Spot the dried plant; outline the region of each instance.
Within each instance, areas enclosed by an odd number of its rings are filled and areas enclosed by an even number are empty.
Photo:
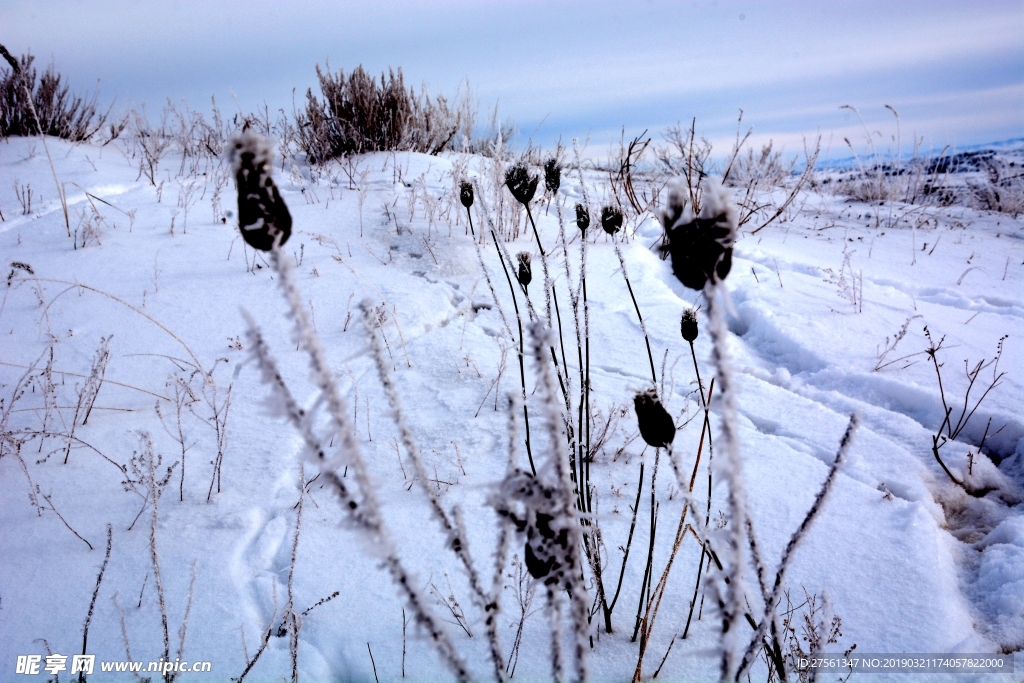
[[[964,370],[968,384],[964,394],[963,403],[958,415],[954,415],[954,406],[948,401],[941,374],[942,363],[938,361],[938,352],[943,349],[944,335],[937,343],[926,325],[923,331],[930,344],[925,352],[935,368],[944,413],[944,417],[932,439],[932,454],[951,481],[973,496],[982,497],[994,489],[986,486],[976,486],[970,479],[970,471],[967,476],[956,477],[940,456],[940,449],[949,442],[955,441],[967,427],[971,419],[990,392],[999,385],[1006,373],[998,370],[1007,334],[999,339],[995,356],[990,360],[983,359],[972,366],[966,358],[964,362]],[[991,378],[978,398],[971,404],[971,393],[982,371],[991,368]],[[987,439],[991,420],[978,446],[979,455]]]
[[[726,277],[731,269],[733,245],[736,239],[737,213],[725,189],[712,180],[708,181],[702,195],[701,208],[698,215],[694,215],[687,185],[681,179],[669,182],[667,203],[660,213],[659,219],[665,231],[665,240],[661,251],[671,256],[674,275],[686,286],[700,291],[708,283],[714,283]]]
[[[693,309],[689,308],[683,311],[680,327],[681,335],[685,341],[691,344],[698,338],[698,325],[696,315]]]
[[[18,124],[21,135],[31,134],[31,129],[27,124],[32,123],[43,144],[62,209],[66,230],[70,238],[71,232],[68,205],[64,185],[59,181],[46,138],[48,120],[41,115],[37,107],[32,90],[34,86],[35,72],[26,73],[23,65],[16,60],[4,46],[0,44],[0,54],[10,66],[12,75],[4,77],[0,83],[3,87],[0,93],[0,125],[10,126],[14,117],[25,124]],[[44,114],[56,114],[58,119],[64,115],[63,102],[65,93],[61,94],[58,77],[49,79],[43,93]],[[56,107],[51,110],[54,94],[59,95],[58,99],[62,104],[59,112]],[[31,57],[22,57],[25,69],[31,65]],[[16,99],[23,96],[20,104],[13,104]]]
[[[582,204],[576,204],[575,208],[576,218],[576,223],[582,234],[585,236],[587,228],[589,227],[590,219],[588,210]]]
[[[387,77],[382,72],[379,82],[359,66],[347,76],[344,71],[334,74],[318,65],[316,69],[323,100],[319,100],[311,90],[307,90],[305,111],[295,113],[297,142],[311,164],[321,164],[338,156],[375,151],[402,150],[438,154],[451,146],[460,132],[466,141],[473,138],[473,117],[468,87],[453,105],[442,94],[432,98],[425,89],[419,94],[405,86],[402,70],[389,70]]]
[[[854,314],[863,312],[863,273],[854,272],[850,261],[851,253],[844,248],[844,259],[838,272],[830,268],[822,269],[826,276],[825,281],[837,288],[838,295],[852,305]]]
[[[106,124],[107,114],[98,112],[96,107],[97,93],[88,99],[72,94],[68,85],[62,81],[64,77],[50,64],[40,78],[33,66],[34,58],[31,54],[22,55],[20,60],[15,60],[5,49],[0,46],[10,68],[0,73],[0,137],[17,136],[29,136],[39,133],[78,142],[89,140]]]
[[[623,221],[623,216],[621,210],[615,206],[603,206],[601,214],[601,224],[603,229],[608,235],[613,236],[621,229]]]
[[[231,162],[238,190],[238,210],[239,226],[242,236],[249,245],[261,251],[269,251],[275,243],[283,247],[291,235],[292,218],[271,176],[272,149],[264,139],[252,132],[244,131],[231,140]]]
[[[634,396],[634,406],[640,433],[646,443],[654,448],[670,448],[675,436],[676,428],[672,418],[659,400],[655,389],[649,389]]]
[[[561,182],[561,170],[557,158],[549,158],[544,164],[544,169],[545,191],[549,196],[555,195],[559,190]]]
[[[160,162],[169,150],[173,141],[168,129],[169,106],[165,106],[162,112],[159,127],[153,127],[145,111],[132,110],[130,120],[131,142],[139,156],[139,178],[145,176],[152,186],[158,186],[156,180]],[[158,191],[158,202],[162,197],[162,182]]]
[[[523,288],[525,293],[528,291],[528,286],[532,280],[531,255],[529,252],[518,252],[517,257],[518,266],[517,273],[517,280]]]
[[[923,355],[923,351],[910,354],[895,359],[889,360],[887,358],[890,353],[894,352],[898,344],[906,336],[909,325],[912,320],[922,317],[918,314],[907,318],[899,330],[895,333],[891,339],[887,336],[885,339],[884,346],[881,350],[877,350],[877,361],[873,369],[876,372],[894,364],[918,355]]]

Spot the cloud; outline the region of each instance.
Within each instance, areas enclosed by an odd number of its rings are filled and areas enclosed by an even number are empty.
[[[7,28],[8,47],[17,53],[31,48],[41,62],[52,61],[79,88],[101,81],[101,97],[157,106],[167,98],[204,108],[213,94],[222,105],[250,110],[260,105],[289,111],[315,83],[316,63],[349,70],[360,63],[372,72],[403,66],[407,82],[450,93],[468,80],[486,111],[499,101],[502,114],[514,117],[528,133],[543,120],[539,141],[644,126],[655,128],[696,116],[713,136],[731,135],[737,110],[743,108],[758,131],[792,135],[837,125],[835,111],[847,102],[869,110],[890,102],[924,135],[975,140],[1008,136],[1021,125],[1020,100],[1011,95],[1024,81],[1024,18],[1018,2],[717,2],[381,2],[377,3],[291,2],[7,2],[0,9],[0,24]],[[1009,88],[1010,96],[989,96],[984,105],[973,94]],[[934,102],[931,112],[913,103],[925,98]]]

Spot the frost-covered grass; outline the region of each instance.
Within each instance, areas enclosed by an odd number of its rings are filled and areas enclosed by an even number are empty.
[[[495,584],[495,551],[503,527],[495,509],[546,509],[510,495],[509,460],[528,469],[522,419],[510,429],[509,394],[521,398],[514,290],[523,319],[525,392],[539,481],[556,489],[557,456],[566,453],[563,424],[549,424],[551,396],[562,401],[553,366],[534,362],[529,321],[548,318],[540,250],[524,211],[503,186],[506,157],[380,152],[311,168],[294,156],[277,160],[274,173],[294,223],[281,257],[292,260],[295,294],[346,406],[348,436],[330,426],[328,402],[309,371],[309,340],[298,335],[271,256],[249,250],[238,236],[231,171],[208,147],[148,149],[146,137],[125,137],[106,146],[47,141],[69,206],[71,237],[38,138],[0,140],[0,245],[6,282],[0,308],[0,439],[0,668],[7,679],[19,654],[78,653],[111,525],[111,550],[90,621],[87,651],[101,661],[173,659],[212,661],[211,674],[181,674],[178,680],[277,680],[297,670],[301,680],[445,680],[453,678],[390,570],[395,555],[474,679],[494,678],[493,640],[518,681],[552,677],[552,632],[559,633],[564,671],[575,672],[571,602],[542,585],[527,572],[524,537],[513,533]],[[1017,652],[1024,646],[1024,459],[1022,405],[1024,225],[1012,216],[965,207],[860,201],[807,184],[770,226],[749,234],[790,197],[792,179],[789,188],[759,184],[756,205],[768,206],[740,231],[722,303],[746,503],[770,590],[780,559],[827,477],[852,412],[862,423],[828,497],[791,559],[782,587],[797,639],[806,613],[831,628],[833,614],[842,623],[828,652]],[[625,566],[608,634],[600,605],[585,634],[591,679],[624,680],[634,675],[641,643],[632,641],[645,586],[664,597],[644,644],[643,678],[714,681],[719,675],[721,618],[716,597],[726,574],[703,560],[697,535],[724,549],[731,538],[728,473],[713,480],[708,534],[703,529],[710,457],[723,461],[722,405],[702,295],[681,285],[658,252],[663,232],[650,213],[631,211],[614,239],[600,229],[601,207],[619,195],[605,171],[578,169],[565,154],[559,190],[530,204],[559,303],[565,352],[552,341],[578,424],[581,373],[572,302],[583,312],[576,202],[591,207],[586,249],[589,367],[591,514],[583,536],[599,528],[604,592],[610,602]],[[945,414],[923,326],[939,339],[945,397],[958,408],[967,386],[963,364],[993,359],[1005,334],[998,370],[1007,372],[941,457],[951,472],[992,490],[978,498],[951,481],[931,452]],[[357,479],[341,446],[346,436],[358,445],[391,547],[380,544],[339,503],[331,473],[344,483]],[[644,331],[649,339],[661,398],[678,427],[670,461],[640,439],[631,401],[652,382]],[[282,418],[282,395],[264,382],[246,315],[251,318],[314,437],[337,468],[308,462],[308,435]],[[532,253],[530,293],[506,284],[491,228],[507,254]],[[743,599],[758,623],[766,605],[748,549]],[[483,584],[477,591],[441,520],[447,514]],[[691,495],[697,507],[672,551],[698,449],[703,453]],[[683,309],[700,306],[694,358],[679,329]],[[501,596],[494,639],[489,638],[482,593]],[[654,198],[667,176],[637,177],[637,197]],[[473,237],[459,193],[463,179],[474,182]],[[695,363],[707,390],[716,377],[707,436]],[[594,563],[584,560],[582,589],[597,599]],[[737,618],[736,660],[754,632]],[[759,659],[750,678],[767,679],[767,663]],[[747,167],[732,198],[743,203]],[[33,188],[31,209],[17,198]],[[692,624],[681,639],[695,594]]]

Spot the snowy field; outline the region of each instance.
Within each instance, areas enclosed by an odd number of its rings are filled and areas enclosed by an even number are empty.
[[[0,250],[4,279],[0,313],[0,680],[44,680],[14,673],[19,655],[69,655],[59,680],[70,680],[70,655],[96,655],[95,680],[136,680],[131,673],[100,673],[100,662],[143,662],[161,660],[210,662],[209,673],[179,673],[177,681],[289,680],[295,650],[300,681],[434,681],[455,679],[385,567],[388,553],[354,523],[261,375],[246,317],[250,316],[343,482],[353,477],[315,381],[270,259],[239,240],[235,180],[223,159],[167,153],[148,178],[129,142],[75,145],[49,138],[53,172],[39,138],[0,140]],[[875,680],[1022,680],[1024,661],[1024,221],[1009,215],[964,208],[853,201],[819,184],[806,186],[775,222],[753,235],[758,219],[741,228],[724,299],[746,502],[770,591],[782,553],[827,477],[852,413],[862,422],[823,509],[791,557],[780,614],[794,630],[781,644],[792,657],[810,627],[827,653],[990,653],[1013,657],[1016,675],[900,674]],[[378,152],[316,169],[278,158],[274,175],[295,224],[284,251],[341,395],[390,537],[416,591],[476,680],[495,678],[484,609],[432,511],[427,489],[465,529],[466,548],[488,592],[501,524],[494,510],[511,451],[528,470],[522,423],[510,441],[508,397],[521,395],[517,327],[509,287],[487,226],[495,224],[509,253],[532,252],[531,307],[546,320],[543,273],[534,234],[491,157]],[[695,359],[706,391],[716,373],[702,295],[682,286],[655,250],[663,230],[651,214],[630,220],[613,240],[600,229],[600,207],[609,201],[608,173],[573,170],[569,153],[557,196],[531,204],[556,288],[574,412],[581,392],[572,299],[579,285],[581,241],[573,207],[586,201],[592,207],[586,259],[593,438],[591,525],[601,528],[605,591],[621,585],[608,634],[599,608],[584,643],[592,681],[623,681],[635,676],[641,638],[633,642],[649,549],[651,584],[666,576],[658,617],[644,643],[643,680],[706,681],[719,678],[722,573],[705,562],[695,594],[708,489],[708,445],[694,471],[704,415],[689,346],[679,335],[683,309],[699,306]],[[525,539],[513,534],[498,585],[497,641],[512,681],[551,679],[552,629],[545,589],[524,567]],[[614,246],[618,245],[646,326],[662,400],[679,428],[672,448],[680,474],[639,437],[632,397],[651,386],[651,362]],[[531,359],[528,305],[519,289],[533,458],[543,474],[565,453],[561,424],[548,425],[540,368]],[[379,340],[426,474],[419,479],[375,366],[371,337]],[[712,485],[709,539],[725,549],[731,531],[725,474]],[[939,449],[949,476],[931,452],[948,402],[954,424],[963,411],[969,371],[981,362],[958,437]],[[569,602],[555,594],[566,678],[575,671]],[[757,622],[766,605],[746,548],[742,599]],[[667,572],[691,470],[697,509]],[[722,458],[722,405],[715,395],[709,417],[715,462]],[[474,243],[458,193],[463,179],[475,182]],[[740,618],[726,642],[742,652],[754,631]],[[942,393],[926,348],[941,341]],[[68,224],[54,189],[54,173],[66,189]],[[788,192],[779,187],[760,198],[776,207]],[[749,680],[769,676],[762,652]],[[597,590],[588,564],[584,585],[592,602]]]

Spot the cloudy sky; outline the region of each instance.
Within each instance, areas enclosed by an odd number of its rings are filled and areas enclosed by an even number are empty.
[[[866,130],[845,104],[857,106],[876,142],[890,144],[897,128],[886,103],[899,110],[905,150],[915,135],[930,149],[1024,137],[1024,1],[832,2],[705,1],[671,2],[454,2],[189,2],[19,2],[0,2],[0,41],[16,54],[30,50],[43,65],[52,61],[77,90],[99,85],[100,99],[158,111],[167,97],[202,110],[214,95],[223,109],[249,111],[261,104],[288,111],[316,84],[315,64],[350,70],[360,63],[372,72],[402,66],[407,82],[449,94],[468,81],[483,111],[498,105],[502,116],[514,119],[523,135],[548,145],[558,138],[591,137],[591,149],[602,148],[625,126],[628,135],[646,128],[659,135],[670,124],[697,118],[697,130],[724,147],[734,137],[740,108],[758,143],[770,138],[792,150],[800,149],[803,136],[821,132],[834,157],[844,155],[844,136],[861,146]]]

